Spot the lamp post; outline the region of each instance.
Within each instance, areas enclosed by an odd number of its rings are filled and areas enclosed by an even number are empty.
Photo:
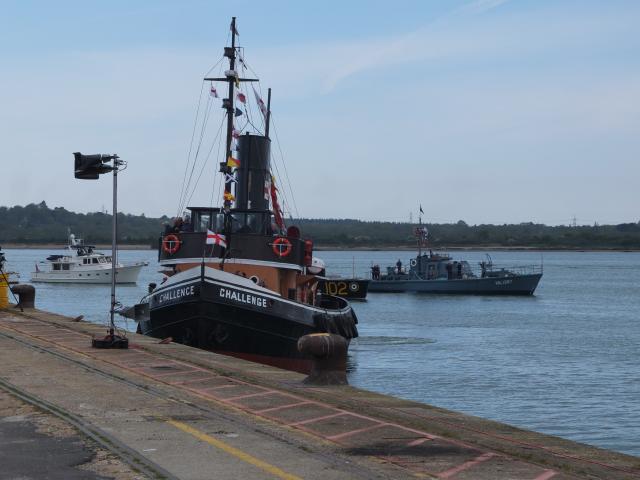
[[[113,195],[112,228],[111,300],[109,332],[104,338],[92,338],[92,346],[96,348],[128,348],[128,339],[115,333],[115,323],[114,319],[116,302],[116,295],[115,291],[116,281],[117,249],[116,241],[117,233],[117,175],[118,171],[126,166],[126,163],[119,158],[117,154],[100,154],[84,155],[79,152],[74,152],[74,175],[76,179],[93,180],[97,180],[101,174],[112,172],[113,176]]]

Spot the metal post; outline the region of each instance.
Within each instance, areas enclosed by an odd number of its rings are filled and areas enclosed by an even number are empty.
[[[110,321],[110,334],[113,338],[115,328],[114,318],[115,312],[116,296],[115,292],[116,282],[116,275],[117,253],[116,245],[117,227],[117,175],[119,164],[117,156],[113,161],[113,201],[112,216],[113,214],[112,223],[112,253],[111,284],[111,298]]]
[[[270,123],[271,109],[270,111],[271,99],[271,88],[268,88],[267,107],[267,112],[265,130],[265,137],[269,138]]]

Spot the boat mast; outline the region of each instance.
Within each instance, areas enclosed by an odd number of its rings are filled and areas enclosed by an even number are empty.
[[[422,253],[422,237],[423,233],[422,228],[422,213],[419,213],[419,226],[416,232],[417,241],[418,243],[418,256],[421,257]]]
[[[221,107],[227,111],[227,128],[225,157],[220,164],[220,172],[225,175],[225,190],[224,207],[225,213],[228,213],[231,207],[231,191],[234,180],[232,168],[228,163],[229,159],[232,155],[233,123],[235,115],[234,86],[240,82],[254,82],[258,79],[240,78],[235,68],[236,64],[236,39],[237,35],[236,22],[236,17],[232,17],[231,26],[231,47],[224,47],[224,56],[229,59],[229,69],[225,73],[225,77],[221,78],[204,78],[205,81],[219,81],[228,83],[228,98],[223,99]]]
[[[228,84],[228,98],[223,100],[223,108],[226,108],[227,114],[226,156],[224,160],[221,164],[221,172],[225,174],[225,188],[224,207],[225,211],[229,211],[231,204],[230,198],[232,183],[231,173],[231,168],[228,164],[228,160],[232,154],[232,145],[233,123],[235,113],[234,102],[234,86],[238,76],[235,71],[236,49],[235,51],[236,31],[236,17],[232,17],[231,28],[231,48],[225,48],[224,55],[229,58],[229,71],[225,73]]]
[[[267,107],[267,111],[265,123],[265,137],[269,139],[270,118],[271,112],[270,108],[271,102],[271,88],[268,88]]]

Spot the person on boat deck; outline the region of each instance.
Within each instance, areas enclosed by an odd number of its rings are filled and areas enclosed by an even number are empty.
[[[180,231],[185,232],[192,232],[193,230],[193,226],[191,222],[191,219],[189,215],[185,215],[181,226]]]
[[[173,226],[171,230],[174,233],[178,233],[182,230],[181,229],[183,223],[183,219],[180,217],[176,217],[173,223]]]
[[[400,274],[401,274],[402,270],[402,263],[400,259],[398,259],[397,263],[396,261],[397,273]]]
[[[380,278],[380,269],[379,265],[376,264],[371,267],[372,277],[372,279],[377,280]]]

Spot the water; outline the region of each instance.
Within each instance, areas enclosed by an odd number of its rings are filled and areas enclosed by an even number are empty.
[[[415,400],[634,455],[640,455],[640,329],[637,321],[640,310],[640,253],[612,252],[549,252],[544,254],[544,276],[534,297],[441,296],[425,294],[369,294],[368,301],[353,303],[359,318],[360,337],[351,344],[349,381],[354,386]],[[103,323],[108,320],[109,286],[38,284],[36,301],[39,308],[73,316],[83,314],[87,320]],[[326,251],[317,253],[325,260],[330,272],[346,275],[366,273],[372,261],[384,266],[394,264],[398,258],[408,265],[410,252],[349,252]],[[123,304],[131,305],[144,295],[147,283],[159,280],[155,251],[121,251],[121,261],[147,260],[151,264],[142,271],[137,286],[118,286],[118,297]],[[6,250],[9,266],[21,272],[23,281],[28,280],[34,262],[54,252],[42,250]],[[540,254],[532,252],[491,252],[494,262],[515,265],[540,263]],[[474,262],[482,260],[485,253],[470,251],[453,255]],[[133,330],[136,323],[129,321],[120,325]]]

